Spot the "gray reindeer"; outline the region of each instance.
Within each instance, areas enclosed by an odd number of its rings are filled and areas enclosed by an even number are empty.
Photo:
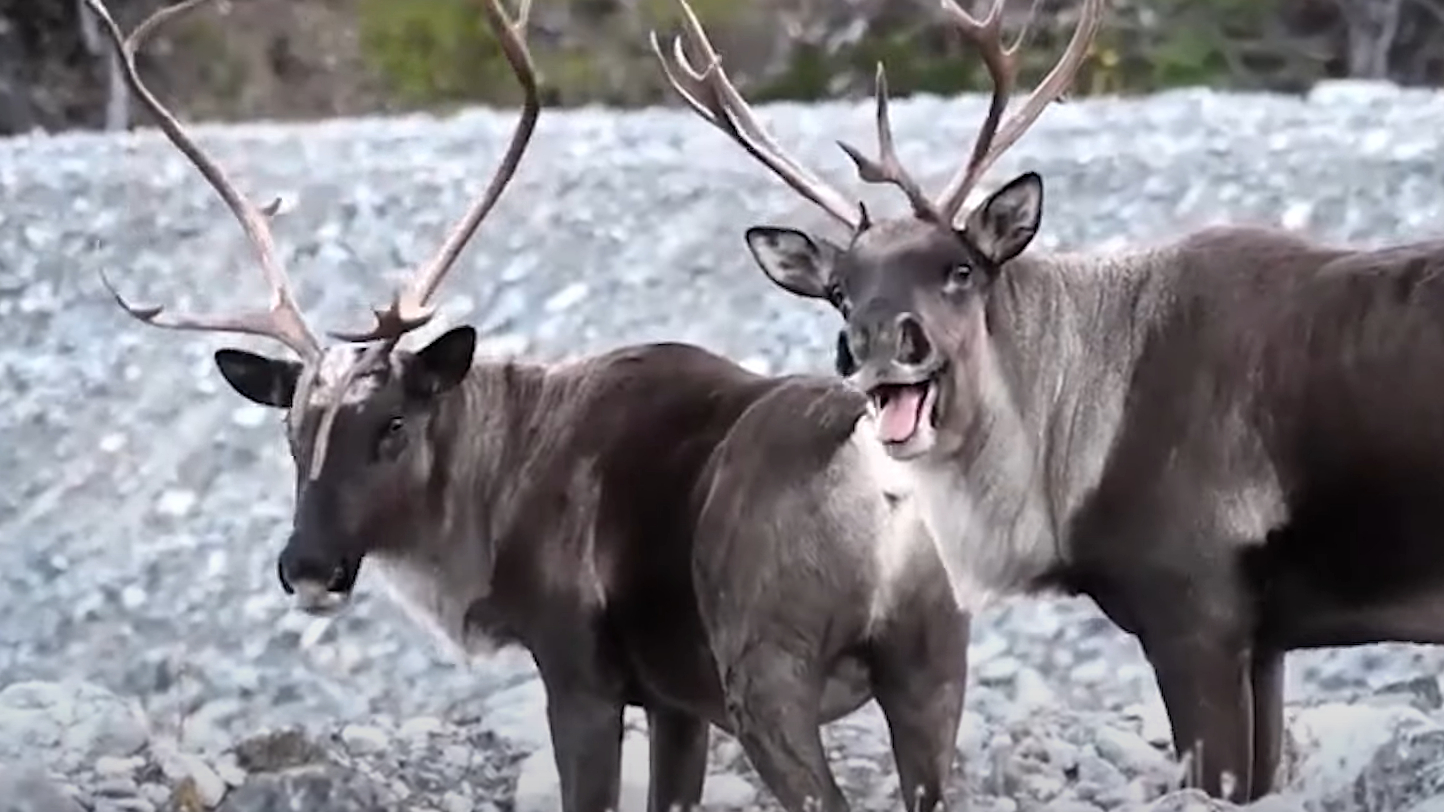
[[[125,40],[100,0],[86,0],[114,42],[134,94],[228,205],[250,239],[273,295],[270,308],[236,315],[178,315],[114,298],[131,316],[156,327],[266,336],[285,344],[300,360],[279,359],[228,347],[214,354],[219,372],[236,392],[257,404],[282,409],[296,473],[293,527],[277,562],[279,582],[303,612],[334,613],[346,606],[364,563],[417,620],[469,655],[516,644],[530,651],[542,678],[565,812],[603,812],[618,804],[623,711],[629,705],[647,709],[651,752],[650,812],[692,805],[701,799],[710,723],[737,736],[752,764],[787,810],[848,808],[827,764],[818,728],[876,698],[888,721],[903,794],[911,810],[935,809],[952,766],[965,689],[969,617],[956,606],[943,566],[911,499],[893,485],[900,472],[872,439],[864,396],[832,377],[764,377],[700,348],[671,342],[625,347],[562,364],[474,360],[476,332],[456,326],[415,351],[398,349],[399,339],[433,318],[432,294],[516,170],[540,112],[537,83],[524,38],[528,5],[511,21],[496,0],[480,4],[525,92],[525,109],[500,168],[439,249],[365,331],[331,334],[340,342],[324,347],[305,324],[273,246],[269,214],[246,199],[139,80],[134,52],[160,23],[205,1],[191,0],[162,9]]]
[[[884,75],[877,76],[878,161],[847,147],[862,180],[896,185],[911,205],[909,216],[875,221],[781,153],[731,86],[693,16],[686,33],[713,62],[700,72],[678,56],[663,66],[697,111],[851,231],[846,246],[788,228],[751,227],[746,241],[765,275],[791,294],[828,301],[846,321],[838,343],[838,370],[869,397],[880,448],[904,466],[962,605],[972,610],[987,595],[1056,591],[1089,596],[1121,628],[1137,637],[1155,673],[1172,725],[1175,749],[1191,766],[1188,781],[1218,798],[1252,801],[1273,789],[1281,753],[1284,658],[1289,650],[1391,641],[1444,643],[1444,387],[1434,386],[1444,365],[1444,241],[1373,249],[1334,248],[1287,232],[1247,226],[1211,227],[1153,246],[1114,253],[1025,254],[1042,220],[1043,180],[1029,171],[1000,186],[959,220],[966,196],[986,170],[1070,84],[1102,16],[1103,0],[1084,0],[1080,23],[1064,55],[1012,118],[1001,122],[1016,75],[1014,49],[1001,43],[1001,1],[981,21],[947,0],[943,9],[963,34],[977,44],[996,87],[969,162],[931,199],[893,154]]]

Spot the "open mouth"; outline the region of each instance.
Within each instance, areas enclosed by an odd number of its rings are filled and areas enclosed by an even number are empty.
[[[905,445],[917,435],[924,419],[925,412],[930,410],[934,401],[936,378],[929,378],[922,381],[907,384],[889,383],[876,385],[869,390],[868,395],[878,415],[877,428],[878,437],[887,446]]]

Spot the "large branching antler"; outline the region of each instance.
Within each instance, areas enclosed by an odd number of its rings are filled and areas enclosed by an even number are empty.
[[[485,192],[467,210],[447,235],[442,245],[433,257],[414,271],[407,285],[399,290],[388,308],[373,310],[375,324],[367,330],[351,332],[331,331],[333,338],[359,342],[382,340],[386,346],[393,346],[403,335],[428,323],[435,314],[435,307],[430,301],[437,288],[481,223],[490,212],[515,173],[535,128],[541,105],[534,65],[524,38],[532,0],[522,0],[515,20],[510,19],[498,0],[485,0],[483,6],[488,22],[498,39],[504,55],[523,88],[525,98],[523,110],[506,153]]]
[[[1102,20],[1105,0],[1084,0],[1078,24],[1063,55],[1013,116],[1003,123],[1002,117],[1017,77],[1016,53],[1036,12],[1037,0],[1013,46],[1003,46],[1001,30],[1002,8],[1007,0],[995,0],[987,16],[980,20],[963,10],[956,0],[941,0],[944,11],[966,37],[977,45],[994,84],[988,115],[976,138],[968,163],[951,178],[937,198],[937,210],[949,222],[955,220],[968,195],[986,170],[1020,138],[1049,104],[1062,98],[1082,64]]]
[[[291,292],[286,274],[278,259],[268,221],[278,207],[279,199],[261,209],[238,191],[223,169],[194,142],[171,112],[154,95],[138,76],[135,53],[159,27],[208,0],[186,0],[160,9],[134,29],[128,37],[123,35],[102,0],[83,0],[93,13],[99,18],[122,63],[125,82],[146,107],[170,142],[191,161],[236,217],[256,253],[263,274],[272,294],[270,308],[229,314],[167,314],[163,306],[133,306],[123,298],[102,271],[101,279],[117,303],[131,316],[153,326],[171,329],[239,333],[268,337],[283,343],[306,360],[320,355],[320,344],[307,326]]]
[[[1062,57],[1024,103],[1020,110],[999,129],[1018,72],[1015,56],[1036,11],[1037,0],[1013,46],[1004,47],[1001,34],[1002,8],[1006,0],[995,0],[986,18],[979,20],[962,9],[956,0],[939,0],[946,15],[980,50],[995,87],[988,115],[978,134],[969,162],[952,177],[938,197],[930,199],[897,158],[891,129],[887,83],[882,64],[877,67],[875,95],[879,157],[872,160],[847,143],[838,143],[854,163],[863,182],[897,185],[907,198],[915,216],[950,223],[955,220],[967,196],[985,170],[1028,129],[1047,105],[1063,96],[1082,63],[1101,21],[1105,0],[1084,0],[1079,24]],[[679,0],[684,16],[683,37],[710,62],[702,72],[693,69],[682,54],[680,38],[675,39],[671,64],[663,54],[654,31],[651,42],[670,84],[696,113],[735,140],[795,190],[847,224],[857,227],[867,220],[859,208],[852,207],[841,194],[807,173],[760,128],[751,110],[722,70],[719,59],[687,1]]]
[[[679,0],[683,14],[682,34],[673,39],[670,58],[663,50],[655,30],[650,33],[651,46],[670,85],[698,115],[731,138],[747,152],[768,167],[793,189],[850,228],[856,228],[863,220],[862,211],[832,186],[809,172],[789,157],[762,126],[750,107],[727,76],[719,57],[687,0]],[[689,60],[683,49],[683,38],[707,63],[700,72]]]

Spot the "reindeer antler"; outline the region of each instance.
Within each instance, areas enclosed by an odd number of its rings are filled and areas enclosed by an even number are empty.
[[[381,340],[392,347],[403,335],[428,323],[434,315],[435,307],[429,300],[478,227],[492,209],[513,176],[535,128],[541,105],[534,65],[524,38],[532,0],[522,0],[515,20],[510,20],[498,0],[486,0],[483,5],[489,23],[496,35],[506,58],[524,90],[525,98],[523,111],[502,161],[485,192],[467,210],[447,235],[441,247],[433,257],[414,271],[408,285],[399,290],[387,309],[373,309],[374,325],[366,331],[330,331],[330,335],[341,340],[360,342]]]
[[[697,114],[730,137],[752,156],[763,163],[792,188],[844,224],[854,229],[863,221],[861,210],[833,187],[810,173],[786,154],[756,118],[755,114],[727,76],[719,57],[687,0],[678,0],[683,12],[682,34],[673,39],[671,59],[665,55],[655,31],[650,32],[651,46],[670,85]],[[703,56],[708,65],[699,72],[684,54],[682,42],[684,37],[691,46]]]
[[[874,161],[865,157],[858,150],[846,143],[839,141],[839,146],[853,160],[860,178],[866,183],[887,183],[897,186],[907,198],[916,216],[925,218],[938,219],[938,213],[919,185],[903,167],[896,155],[889,116],[889,102],[887,85],[883,64],[878,62],[875,81],[876,125],[879,148],[879,160]]]
[[[894,184],[906,195],[916,216],[952,223],[981,174],[1030,127],[1044,108],[1064,94],[1083,60],[1100,23],[1105,0],[1084,0],[1079,24],[1061,59],[999,133],[999,124],[1016,79],[1017,67],[1014,56],[1030,25],[1038,0],[1013,46],[1003,47],[1001,36],[1001,11],[1005,0],[995,0],[987,16],[981,21],[964,11],[955,0],[939,0],[948,18],[980,49],[995,86],[988,116],[981,128],[968,163],[954,175],[936,199],[929,199],[897,158],[890,124],[888,92],[884,68],[878,64],[875,94],[879,159],[869,159],[847,143],[838,144],[850,156],[863,182]],[[687,1],[678,0],[684,16],[683,36],[710,62],[701,73],[688,63],[682,51],[680,38],[675,40],[670,65],[652,32],[652,45],[669,82],[696,113],[729,136],[798,192],[856,230],[867,219],[860,208],[851,206],[836,190],[809,174],[784,153],[756,121],[754,114],[722,70],[720,60]]]
[[[937,208],[947,222],[955,220],[967,196],[985,171],[1031,126],[1047,105],[1060,99],[1066,91],[1083,61],[1101,22],[1105,0],[1084,0],[1078,24],[1064,54],[1000,131],[999,126],[1017,76],[1016,51],[1026,35],[1036,10],[1037,0],[1013,45],[1004,48],[1001,31],[1001,13],[1006,0],[995,0],[987,16],[979,20],[963,10],[956,0],[941,0],[944,11],[965,36],[978,46],[994,83],[994,89],[987,117],[978,134],[968,163],[951,178],[937,198]]]
[[[169,329],[239,333],[268,337],[284,343],[304,359],[316,358],[321,352],[320,344],[306,324],[290,290],[287,275],[278,259],[268,221],[279,206],[279,199],[261,209],[239,192],[222,168],[189,137],[174,115],[156,98],[139,77],[135,59],[137,51],[161,25],[197,7],[208,0],[187,0],[159,9],[125,38],[102,0],[85,0],[86,5],[97,15],[121,60],[126,83],[156,120],[160,129],[178,150],[184,154],[220,196],[239,222],[254,250],[271,293],[271,304],[267,310],[254,310],[231,314],[174,314],[167,317],[164,306],[132,306],[116,290],[102,271],[102,281],[120,307],[133,317],[150,325]]]

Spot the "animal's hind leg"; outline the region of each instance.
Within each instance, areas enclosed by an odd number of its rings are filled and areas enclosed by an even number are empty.
[[[873,646],[871,659],[874,693],[888,723],[904,808],[910,812],[929,812],[943,804],[943,788],[956,756],[956,738],[965,699],[969,634],[968,619],[937,614],[908,628],[893,629]]]
[[[773,645],[762,644],[751,647],[736,661],[721,664],[728,714],[735,733],[755,770],[787,812],[845,812],[849,808],[828,766],[819,728],[820,685],[804,659]]]
[[[648,812],[668,812],[691,809],[700,802],[707,764],[709,723],[702,719],[674,709],[648,710],[650,765],[650,780]]]

